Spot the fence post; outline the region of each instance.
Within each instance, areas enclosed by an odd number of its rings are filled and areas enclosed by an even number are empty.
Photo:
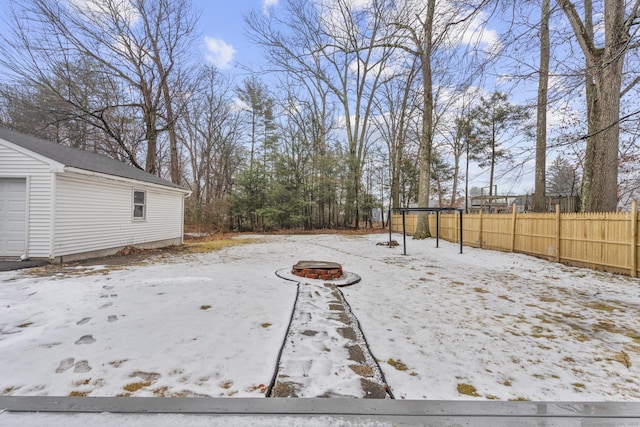
[[[483,248],[482,233],[483,213],[483,209],[481,208],[479,212],[479,248]]]
[[[556,215],[556,249],[555,260],[556,262],[560,262],[560,246],[561,242],[560,235],[561,211],[561,208],[559,203],[555,205]]]
[[[637,201],[634,200],[632,203],[631,220],[631,277],[638,277],[637,272],[638,268],[637,263],[637,255],[638,233],[638,206]]]
[[[512,218],[511,239],[511,252],[515,252],[516,229],[517,208],[517,207],[515,203],[514,202],[512,209]]]

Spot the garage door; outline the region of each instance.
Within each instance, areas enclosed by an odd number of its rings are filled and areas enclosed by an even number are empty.
[[[25,246],[26,179],[6,178],[0,178],[0,256],[19,256],[24,254]]]

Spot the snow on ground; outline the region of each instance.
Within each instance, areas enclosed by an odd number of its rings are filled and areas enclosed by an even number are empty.
[[[36,278],[14,273],[0,274],[0,392],[12,395],[171,396],[260,396],[272,376],[280,341],[286,330],[296,289],[275,276],[269,262],[251,262],[252,258],[261,257],[268,245],[246,245],[241,251],[231,250],[205,254],[183,255],[175,262],[146,266],[133,266],[120,270],[97,267],[83,274]]]
[[[336,261],[362,277],[362,282],[342,289],[396,398],[417,399],[479,399],[561,401],[580,400],[637,401],[640,397],[640,280],[555,264],[527,256],[466,248],[463,255],[453,243],[408,240],[407,256],[402,255],[402,247],[391,248],[375,245],[389,238],[386,234],[359,236],[321,235],[259,236],[255,242],[208,253],[178,253],[172,258],[121,269],[98,267],[46,277],[29,276],[29,272],[0,272],[0,394],[13,395],[166,396],[231,396],[260,397],[272,378],[295,298],[296,286],[275,276],[274,272],[302,260]]]

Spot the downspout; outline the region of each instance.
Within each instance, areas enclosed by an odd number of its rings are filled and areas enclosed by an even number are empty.
[[[184,244],[184,231],[185,211],[185,199],[191,196],[192,192],[185,194],[184,193],[182,198],[181,199],[181,245]]]
[[[57,196],[57,172],[52,172],[51,194],[50,209],[50,237],[49,242],[50,246],[49,253],[49,259],[54,261],[55,257],[55,232],[56,218]]]
[[[30,244],[30,207],[31,203],[30,202],[31,197],[30,196],[31,190],[30,192],[31,177],[27,174],[25,181],[25,237],[25,243],[24,254],[19,258],[22,260],[29,260],[30,258],[29,252]]]

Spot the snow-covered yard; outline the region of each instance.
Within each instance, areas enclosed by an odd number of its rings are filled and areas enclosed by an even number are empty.
[[[334,261],[363,278],[360,283],[342,289],[396,398],[417,399],[482,399],[560,401],[579,400],[638,401],[640,395],[640,280],[555,264],[522,255],[467,248],[459,255],[457,245],[446,242],[408,240],[408,256],[402,255],[402,247],[390,248],[375,245],[389,238],[384,234],[359,236],[329,235],[252,236],[254,242],[205,253],[182,253],[123,268],[97,266],[67,270],[52,276],[36,276],[28,271],[0,273],[0,394],[17,396],[64,395],[110,396],[226,396],[261,397],[271,380],[296,296],[296,285],[279,278],[273,272],[302,260]]]

